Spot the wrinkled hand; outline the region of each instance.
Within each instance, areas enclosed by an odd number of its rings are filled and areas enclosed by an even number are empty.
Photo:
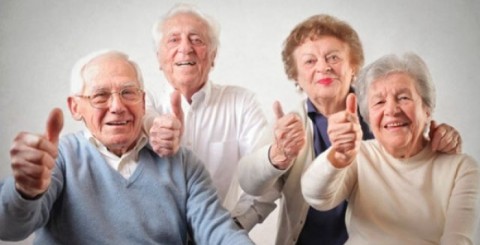
[[[150,128],[149,137],[150,143],[153,149],[158,155],[163,157],[167,156],[171,156],[175,154],[179,149],[182,135],[183,131],[183,113],[181,105],[181,96],[178,91],[174,91],[171,96],[171,100],[172,114],[167,114],[159,116],[154,119],[152,127]]]
[[[23,197],[32,199],[46,191],[51,183],[52,170],[55,165],[55,160],[58,154],[58,146],[59,136],[63,126],[63,115],[61,109],[55,108],[51,112],[47,121],[46,132],[43,136],[25,132],[19,133],[15,138],[10,151],[11,165],[15,181],[15,186],[17,190]]]
[[[357,153],[363,135],[357,114],[357,105],[356,96],[353,94],[349,94],[346,99],[346,110],[334,114],[328,117],[328,130],[327,130],[331,143],[332,149],[328,158],[336,168],[342,168],[351,164]]]
[[[277,100],[273,105],[273,109],[276,117],[276,121],[274,129],[275,141],[271,147],[269,152],[269,156],[274,166],[279,169],[285,169],[289,167],[293,159],[296,158],[305,143],[305,129],[299,116],[293,113],[291,113],[284,115],[282,108],[279,102]]]
[[[458,131],[454,128],[448,125],[443,123],[439,125],[434,121],[432,120],[430,127],[430,131],[429,135],[432,142],[431,144],[432,150],[444,153],[453,154],[461,153],[462,149],[462,140],[460,135]]]

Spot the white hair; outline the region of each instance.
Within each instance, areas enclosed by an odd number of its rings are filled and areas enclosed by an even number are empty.
[[[184,3],[179,3],[181,4],[177,4],[171,9],[153,25],[152,32],[153,40],[154,44],[154,48],[158,53],[158,48],[162,38],[163,34],[162,30],[164,23],[173,17],[179,14],[190,14],[195,16],[199,18],[205,22],[207,29],[207,33],[209,40],[209,53],[215,53],[219,46],[219,38],[220,28],[218,23],[214,19],[207,15],[201,12],[198,8],[193,5]]]
[[[133,66],[135,70],[137,75],[137,79],[141,89],[144,87],[143,78],[139,67],[136,62],[130,60],[129,56],[119,51],[113,50],[102,50],[93,52],[83,57],[77,61],[74,65],[72,69],[71,76],[71,84],[70,91],[72,95],[83,93],[82,92],[85,86],[85,81],[83,75],[84,68],[92,61],[97,58],[102,57],[118,57],[125,60]]]

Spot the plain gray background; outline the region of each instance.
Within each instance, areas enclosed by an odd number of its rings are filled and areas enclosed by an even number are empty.
[[[195,4],[202,10],[217,19],[221,26],[220,47],[215,67],[210,77],[216,83],[240,85],[254,90],[258,95],[269,120],[273,122],[272,102],[280,100],[286,110],[295,108],[301,98],[296,92],[292,82],[286,79],[280,54],[283,41],[295,25],[313,14],[326,13],[347,21],[357,30],[363,43],[367,64],[385,54],[412,51],[422,56],[430,68],[437,90],[437,107],[434,117],[441,122],[446,122],[459,130],[464,142],[463,151],[480,160],[480,131],[478,127],[480,120],[480,78],[479,74],[480,62],[480,0],[466,0],[382,1],[365,0],[337,1],[279,0],[226,0],[216,1],[186,1]],[[83,125],[72,120],[66,105],[71,67],[77,59],[93,51],[108,48],[124,51],[139,63],[143,71],[147,87],[155,90],[165,81],[156,62],[150,33],[153,22],[178,1],[154,0],[137,1],[129,0],[82,1],[64,0],[0,0],[0,179],[10,174],[9,151],[12,140],[19,131],[43,132],[47,115],[54,106],[62,108],[66,119],[63,134],[79,130]],[[276,212],[264,224],[254,229],[252,236],[258,244],[273,244]],[[17,244],[32,244],[30,240]]]

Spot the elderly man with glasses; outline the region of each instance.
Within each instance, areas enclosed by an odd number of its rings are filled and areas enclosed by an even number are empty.
[[[188,150],[180,148],[178,152],[170,157],[160,157],[147,145],[148,141],[142,130],[142,120],[145,113],[145,107],[142,77],[137,65],[124,54],[116,51],[101,51],[90,55],[78,62],[72,72],[72,92],[68,99],[68,106],[74,119],[83,121],[87,127],[84,131],[59,137],[63,124],[62,110],[54,109],[49,115],[45,134],[19,133],[14,141],[10,152],[13,175],[0,183],[0,239],[13,241],[24,239],[35,231],[35,244],[185,244],[189,233],[198,244],[253,244],[244,231],[240,231],[230,218],[229,213],[221,206],[210,178],[202,163]]]

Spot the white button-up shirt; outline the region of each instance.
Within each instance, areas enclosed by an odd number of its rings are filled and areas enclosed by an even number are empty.
[[[225,207],[231,211],[233,210],[241,193],[237,178],[235,174],[239,159],[246,154],[255,150],[268,142],[260,142],[260,134],[268,127],[268,122],[254,93],[244,88],[233,86],[218,85],[208,82],[193,97],[190,105],[182,95],[182,107],[184,114],[184,130],[182,140],[182,145],[192,150],[204,163],[212,178],[214,184]],[[144,128],[149,130],[155,116],[171,113],[170,94],[174,91],[170,85],[166,85],[164,89],[158,93],[148,92],[146,103],[147,113]]]

